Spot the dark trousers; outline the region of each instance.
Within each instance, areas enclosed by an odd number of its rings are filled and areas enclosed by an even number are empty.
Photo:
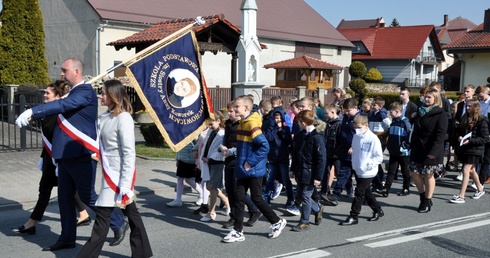
[[[490,175],[490,143],[486,143],[488,144],[485,144],[484,154],[483,157],[480,171],[479,176],[480,183],[483,184]]]
[[[77,221],[76,216],[76,210],[74,198],[75,192],[78,191],[79,196],[83,203],[96,212],[95,203],[98,197],[94,190],[96,167],[97,162],[94,161],[89,154],[78,158],[66,159],[58,160],[58,198],[62,230],[58,241],[68,243],[73,243],[76,239],[76,225]],[[110,227],[114,232],[123,225],[124,219],[116,212],[112,212]]]
[[[280,182],[283,184],[286,189],[287,193],[287,199],[286,206],[292,205],[294,201],[294,193],[292,183],[289,176],[289,161],[284,162],[269,162],[269,173],[267,177],[266,183],[265,196],[270,197],[274,190],[274,182],[277,177],[281,178]]]
[[[278,223],[280,219],[272,209],[262,197],[262,184],[263,178],[261,177],[259,178],[247,178],[237,179],[237,184],[236,199],[235,208],[236,216],[234,225],[234,229],[239,232],[242,232],[243,228],[244,209],[246,192],[250,189],[251,197],[252,201],[269,222],[272,224]]]
[[[357,185],[354,192],[355,193],[355,197],[352,203],[350,214],[352,217],[357,218],[361,211],[361,209],[365,199],[366,199],[367,203],[371,209],[375,212],[381,212],[381,206],[377,201],[371,190],[371,183],[374,178],[359,178],[356,176]]]
[[[236,205],[236,186],[237,182],[234,171],[235,170],[235,166],[225,166],[225,174],[224,176],[226,193],[228,197],[228,199],[231,209],[231,213],[229,214],[230,218],[235,219],[236,215],[235,207]],[[246,194],[245,201],[245,203],[248,208],[249,212],[254,212],[258,210],[248,194]]]
[[[410,174],[409,167],[410,157],[408,156],[400,156],[390,155],[388,167],[388,172],[386,181],[385,186],[388,191],[391,189],[392,183],[397,173],[399,165],[401,169],[401,173],[403,177],[403,189],[407,189],[407,191],[410,187]]]
[[[343,160],[341,161],[340,162],[340,166],[339,173],[337,177],[337,181],[334,188],[333,194],[336,195],[340,196],[344,188],[348,191],[352,189],[352,173],[353,173],[351,161],[347,161]]]
[[[46,209],[49,203],[50,198],[53,187],[58,186],[58,179],[55,173],[56,167],[52,164],[43,164],[43,169],[41,178],[39,184],[39,193],[37,202],[31,214],[30,218],[37,221],[41,220]],[[50,162],[50,160],[45,162]]]
[[[38,199],[32,213],[31,214],[30,218],[37,221],[41,221],[50,199],[52,190],[55,186],[58,186],[58,178],[56,175],[56,167],[51,161],[51,159],[46,159],[46,162],[43,162],[42,171],[42,175],[39,184],[39,192]],[[78,212],[82,211],[86,209],[86,207],[80,199],[77,192],[74,197],[76,208]]]
[[[327,158],[327,162],[326,167],[324,174],[324,176],[321,183],[321,188],[320,193],[323,194],[327,194],[330,190],[330,186],[328,186],[328,184],[330,177],[330,171],[332,167],[333,166],[335,170],[335,174],[338,175],[339,175],[340,167],[340,160],[332,158]]]
[[[378,165],[378,171],[377,175],[373,178],[372,185],[376,188],[380,189],[383,187],[384,175],[384,171],[382,165],[384,163],[382,163]],[[382,145],[382,151],[384,152],[385,148],[386,150],[386,145]]]
[[[310,216],[312,212],[315,213],[319,211],[320,207],[317,202],[313,200],[312,196],[314,191],[317,188],[313,185],[300,183],[298,184],[297,185],[297,191],[301,196],[301,204],[302,202],[301,211],[301,217],[300,222],[303,224],[309,224],[309,222]]]
[[[133,202],[125,207],[127,208],[121,210],[128,218],[129,225],[131,230],[130,235],[131,257],[150,257],[153,255],[147,233],[144,225],[135,203]],[[91,236],[85,244],[77,257],[84,258],[95,258],[99,256],[108,233],[111,214],[115,207],[98,207],[96,212],[97,216],[92,231]]]

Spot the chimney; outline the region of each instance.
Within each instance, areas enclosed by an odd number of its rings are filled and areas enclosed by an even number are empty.
[[[445,27],[448,25],[448,14],[445,14],[444,17],[444,22],[442,26]]]
[[[484,21],[483,31],[486,32],[490,32],[490,9],[486,9],[488,10],[485,10]]]

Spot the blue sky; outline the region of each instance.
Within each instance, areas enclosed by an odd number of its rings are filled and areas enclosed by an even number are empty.
[[[478,25],[483,22],[484,10],[489,9],[490,7],[488,0],[446,0],[442,1],[422,0],[411,0],[407,1],[393,0],[376,0],[364,1],[360,0],[346,1],[320,0],[305,0],[308,4],[327,20],[332,26],[336,27],[342,19],[349,20],[372,19],[380,17],[384,18],[386,23],[390,24],[395,17],[402,26],[413,25],[442,25],[444,14],[448,14],[450,20],[460,16],[469,20]],[[0,9],[1,11],[2,0],[0,0]]]
[[[336,27],[342,19],[349,20],[376,19],[374,18],[383,17],[386,23],[390,24],[395,17],[401,26],[414,25],[433,25],[440,26],[443,22],[444,14],[448,14],[450,20],[460,16],[469,20],[478,25],[483,23],[484,11],[490,8],[490,1],[486,0],[445,0],[441,1],[425,0],[411,0],[407,1],[393,0],[380,0],[360,1],[362,0],[346,1],[318,0],[305,0],[308,4],[327,20],[332,26]]]

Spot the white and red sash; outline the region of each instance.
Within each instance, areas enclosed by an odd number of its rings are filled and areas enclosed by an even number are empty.
[[[100,158],[104,179],[108,185],[114,192],[118,194],[116,198],[116,204],[119,208],[124,209],[128,204],[132,203],[136,196],[133,191],[136,178],[136,169],[134,169],[132,176],[131,184],[129,189],[125,189],[125,191],[121,191],[119,186],[120,180],[120,172],[112,170],[106,159],[104,155],[104,150],[102,145],[100,146],[101,160]]]
[[[92,158],[98,161],[100,158],[99,143],[98,134],[97,139],[93,139],[84,133],[80,131],[75,127],[60,113],[57,118],[58,126],[59,124],[60,129],[64,132],[71,138],[92,152]]]
[[[41,127],[41,132],[42,140],[44,148],[45,149],[52,160],[53,164],[57,167],[58,165],[56,161],[52,157],[52,145],[50,141],[48,140],[43,131]]]

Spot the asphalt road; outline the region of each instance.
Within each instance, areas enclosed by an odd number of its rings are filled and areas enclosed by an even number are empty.
[[[419,197],[416,193],[406,197],[399,197],[393,194],[386,198],[378,197],[386,215],[377,222],[367,222],[372,213],[368,206],[364,206],[357,226],[339,226],[338,223],[348,215],[351,200],[344,196],[338,207],[325,207],[322,224],[318,226],[312,225],[310,230],[303,232],[290,231],[291,227],[297,224],[299,217],[287,215],[283,207],[285,195],[274,200],[272,206],[279,214],[288,220],[288,225],[278,239],[267,239],[268,225],[263,217],[254,227],[244,229],[246,241],[238,243],[222,243],[221,240],[229,231],[220,227],[227,220],[222,209],[218,211],[217,221],[211,222],[199,222],[200,216],[191,213],[197,206],[193,203],[197,198],[196,193],[186,193],[183,198],[184,206],[177,208],[166,208],[165,203],[173,199],[174,194],[170,192],[141,195],[137,202],[149,235],[155,257],[325,257],[490,257],[490,248],[488,240],[490,229],[490,193],[477,200],[469,198],[474,190],[468,190],[465,204],[450,204],[447,199],[458,192],[460,182],[453,180],[455,172],[437,182],[433,210],[425,215],[416,212]],[[10,226],[19,226],[27,220],[31,210],[11,210],[0,212],[0,241],[2,245],[2,257],[75,257],[90,234],[91,226],[78,228],[77,248],[52,252],[41,252],[42,247],[53,244],[61,231],[57,205],[50,205],[42,222],[37,225],[37,235],[23,236],[16,235],[10,231]],[[130,257],[129,237],[119,246],[113,248],[105,243],[101,257]],[[400,182],[395,182],[393,192],[399,191]]]

